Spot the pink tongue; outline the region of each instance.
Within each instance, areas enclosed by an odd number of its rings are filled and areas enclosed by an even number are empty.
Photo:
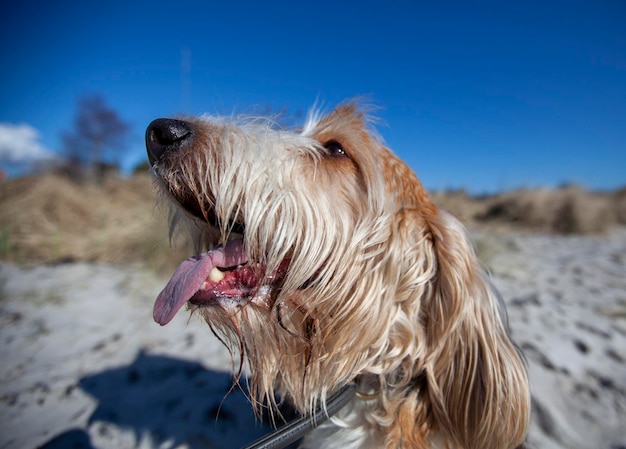
[[[198,291],[206,280],[213,267],[225,268],[247,263],[247,257],[241,240],[232,240],[227,243],[225,247],[220,247],[206,253],[194,256],[184,261],[178,268],[166,286],[158,296],[154,305],[153,314],[154,320],[162,325],[169,323],[182,306]]]

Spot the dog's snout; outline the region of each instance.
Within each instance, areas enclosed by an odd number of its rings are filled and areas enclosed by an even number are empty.
[[[193,130],[190,124],[184,121],[172,119],[159,118],[151,122],[146,131],[146,146],[149,160],[152,165],[164,156],[167,152],[179,150],[193,135]]]

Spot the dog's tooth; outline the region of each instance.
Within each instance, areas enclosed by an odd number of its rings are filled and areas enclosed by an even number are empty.
[[[225,276],[225,274],[216,267],[213,267],[210,272],[209,275],[210,280],[214,282],[220,282]]]

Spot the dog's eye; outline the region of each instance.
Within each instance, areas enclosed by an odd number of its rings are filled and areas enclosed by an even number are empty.
[[[347,154],[342,145],[338,142],[334,140],[332,140],[325,143],[324,146],[330,154],[334,156],[347,157]]]

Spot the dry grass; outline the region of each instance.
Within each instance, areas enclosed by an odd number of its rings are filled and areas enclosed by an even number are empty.
[[[0,182],[0,259],[28,264],[53,263],[68,261],[91,261],[118,264],[138,264],[165,273],[171,272],[190,252],[183,243],[184,238],[176,237],[173,247],[169,243],[166,212],[155,207],[156,195],[150,176],[145,172],[128,178],[111,175],[101,185],[77,184],[62,175],[45,174]],[[451,211],[471,225],[524,229],[543,232],[572,233],[602,233],[617,224],[626,225],[626,188],[613,193],[595,193],[571,186],[560,189],[518,190],[488,197],[472,198],[462,191],[433,193],[434,199],[440,206]]]
[[[62,176],[51,174],[27,177],[1,182],[0,190],[0,259],[23,263],[55,263],[67,261],[93,261],[117,264],[138,264],[153,268],[159,271],[170,270],[190,254],[184,249],[172,249],[168,236],[166,211],[154,206],[156,197],[150,176],[146,174],[136,175],[132,178],[110,177],[100,186],[89,184],[77,184]]]
[[[587,191],[578,186],[568,186],[557,189],[522,189],[486,197],[472,198],[461,192],[438,193],[433,196],[439,205],[459,215],[467,222],[483,225],[498,225],[517,229],[564,234],[588,234],[605,232],[614,226],[626,224],[626,188],[611,193]]]

